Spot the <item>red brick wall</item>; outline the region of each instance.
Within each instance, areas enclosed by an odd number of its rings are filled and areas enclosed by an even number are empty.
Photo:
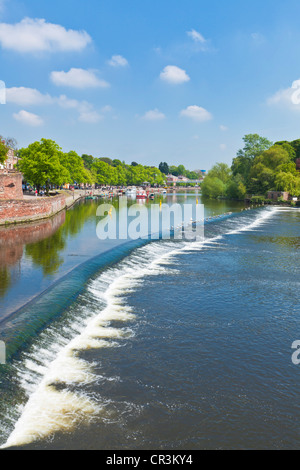
[[[2,172],[0,175],[0,199],[23,199],[22,182],[22,173],[16,173]]]
[[[299,170],[300,170],[300,158],[296,159],[296,169]]]
[[[42,198],[38,198],[32,197],[32,199],[20,200],[0,200],[0,223],[11,222],[31,221],[48,217],[57,213],[66,207],[66,201],[65,196],[56,196],[58,197]]]

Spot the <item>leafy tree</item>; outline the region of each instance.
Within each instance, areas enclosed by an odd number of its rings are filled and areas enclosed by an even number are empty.
[[[261,162],[259,162],[253,166],[251,170],[250,177],[250,189],[253,194],[265,194],[269,190],[273,189],[274,185],[275,175],[274,171],[266,166]]]
[[[81,158],[82,158],[85,168],[91,171],[94,160],[95,160],[93,156],[91,155],[83,154]]]
[[[248,184],[249,179],[249,175],[253,164],[254,159],[272,146],[272,144],[267,138],[259,136],[258,134],[249,134],[244,136],[243,140],[244,142],[244,148],[239,150],[236,157],[233,160],[231,169],[232,169],[233,176],[241,175],[245,184]]]
[[[122,162],[118,159],[114,159],[112,163],[114,164],[112,165],[116,167],[120,166],[123,166]]]
[[[198,180],[199,178],[199,174],[193,171],[188,171],[187,169],[186,174],[185,176],[189,179],[192,180]]]
[[[273,145],[278,146],[280,146],[286,150],[289,155],[289,157],[291,161],[295,161],[296,157],[296,151],[294,147],[288,142],[287,141],[283,141],[281,142],[277,142]]]
[[[118,173],[116,168],[105,162],[100,159],[96,159],[93,164],[92,171],[94,174],[96,178],[97,183],[100,185],[117,185],[118,183]]]
[[[69,183],[87,183],[91,184],[93,182],[91,173],[84,167],[84,163],[81,157],[74,151],[69,151],[68,153],[64,153],[60,152],[59,157],[60,155],[60,161],[62,165],[66,168],[70,176]]]
[[[175,176],[180,176],[180,174],[178,170],[178,167],[173,165],[174,166],[170,166],[169,168],[170,174],[174,175]]]
[[[125,169],[123,165],[118,165],[116,168],[118,179],[118,183],[116,183],[120,186],[126,186],[127,184],[127,172],[126,167]]]
[[[41,139],[41,141],[32,143],[26,148],[22,148],[20,151],[21,160],[19,164],[20,170],[23,174],[26,180],[37,187],[38,191],[40,190],[41,186],[46,186],[46,190],[48,195],[50,184],[56,185],[60,185],[66,182],[70,179],[70,175],[68,171],[60,162],[60,157],[61,149],[56,142],[48,139]]]
[[[8,149],[8,148],[5,143],[1,139],[0,141],[0,164],[4,163],[7,157]]]
[[[99,160],[108,164],[112,166],[113,166],[113,162],[112,159],[111,159],[107,157],[103,157],[99,158]]]
[[[178,176],[185,176],[186,174],[186,170],[184,166],[185,165],[179,165],[177,169],[178,173]]]
[[[234,177],[230,180],[229,181],[226,186],[226,196],[231,199],[239,199],[241,200],[245,198],[247,191],[246,187],[243,182],[241,176],[238,175],[237,177]]]
[[[259,156],[255,158],[254,163],[254,165],[261,163],[267,167],[273,170],[275,170],[281,165],[288,164],[290,161],[290,159],[288,151],[282,146],[273,145],[269,150],[268,150],[264,152]]]
[[[209,171],[208,176],[212,178],[217,178],[223,182],[223,183],[227,183],[231,177],[231,170],[227,164],[223,163],[218,163],[213,166],[213,168]]]
[[[140,165],[136,162],[132,162],[131,165],[132,166],[134,167]]]
[[[275,186],[278,191],[286,191],[295,196],[299,196],[300,194],[300,177],[297,175],[287,172],[280,171],[276,176],[275,179]]]
[[[237,156],[241,156],[248,157],[252,159],[262,154],[264,151],[269,149],[273,144],[267,138],[259,136],[258,134],[249,134],[244,136],[243,140],[245,145],[243,149],[238,151]]]
[[[206,197],[213,198],[223,197],[225,195],[226,187],[226,186],[223,181],[216,177],[212,176],[207,176],[204,180],[201,186],[202,195]]]
[[[159,169],[163,174],[168,175],[169,173],[169,165],[165,162],[161,162],[159,166]]]
[[[296,158],[300,158],[300,139],[297,139],[297,140],[290,142],[290,144],[294,149],[296,153]]]

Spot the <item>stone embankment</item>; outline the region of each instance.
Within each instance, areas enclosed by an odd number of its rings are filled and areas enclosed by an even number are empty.
[[[85,196],[85,191],[76,191],[76,193],[71,194],[65,193],[50,197],[44,197],[26,196],[22,199],[0,199],[0,225],[5,225],[19,223],[26,223],[51,217],[60,212],[71,207],[72,205]]]

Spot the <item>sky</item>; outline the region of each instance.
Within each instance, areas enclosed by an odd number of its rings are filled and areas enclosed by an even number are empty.
[[[274,141],[300,139],[300,2],[296,0],[226,0],[51,0],[0,0],[0,82],[0,135],[16,138],[20,148],[43,138],[55,140],[64,151],[74,150],[79,154],[116,158],[129,163],[133,161],[146,165],[158,165],[162,161],[172,165],[183,164],[188,170],[209,169],[217,162],[224,162],[230,165],[238,150],[243,147],[243,137],[247,134],[256,133]]]

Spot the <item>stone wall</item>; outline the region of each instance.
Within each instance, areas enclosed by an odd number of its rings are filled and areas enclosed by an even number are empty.
[[[0,199],[16,199],[20,200],[23,199],[22,182],[22,174],[20,173],[3,171],[3,169],[0,173]]]
[[[24,222],[28,222],[50,217],[66,208],[66,199],[64,195],[47,198],[37,198],[33,197],[29,199],[19,200],[12,199],[8,200],[0,200],[0,224]]]

